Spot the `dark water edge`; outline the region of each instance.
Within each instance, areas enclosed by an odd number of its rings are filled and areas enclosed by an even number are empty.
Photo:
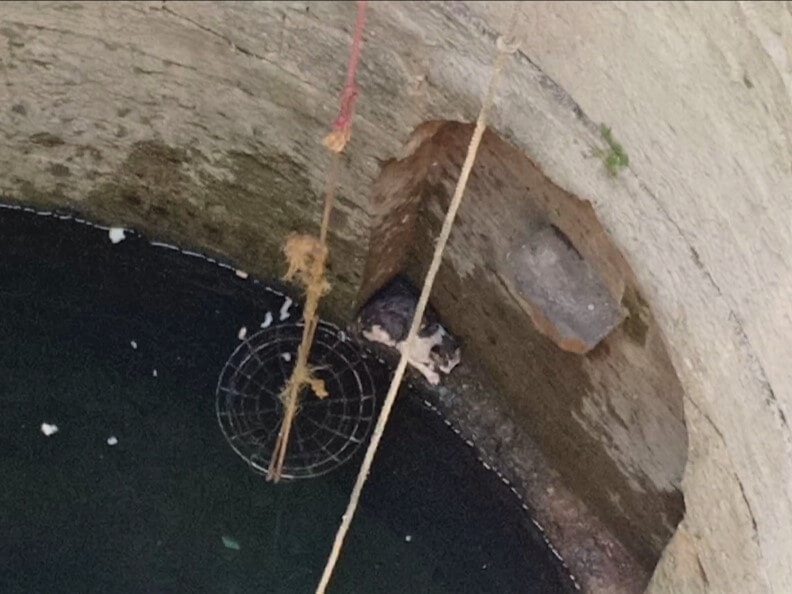
[[[238,278],[232,270],[151,243],[136,233],[113,245],[105,229],[16,210],[0,209],[0,568],[0,592],[223,592],[309,593],[315,589],[363,454],[327,476],[273,486],[251,471],[226,443],[214,413],[214,392],[220,370],[237,343],[240,327],[256,330],[269,310],[277,321],[285,288]],[[549,593],[570,591],[564,572],[509,489],[478,462],[473,451],[406,389],[397,401],[329,591],[340,593]],[[58,424],[59,432],[46,438],[39,429],[42,422]],[[223,535],[239,543],[239,551],[223,546]],[[300,314],[296,305],[290,309],[293,322]],[[119,439],[116,446],[106,444],[111,435]],[[387,371],[378,369],[383,385]]]

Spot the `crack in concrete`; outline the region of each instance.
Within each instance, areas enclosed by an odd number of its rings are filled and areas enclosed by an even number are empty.
[[[696,410],[707,422],[715,432],[726,447],[726,442],[725,437],[718,427],[711,418],[701,407],[695,400],[695,399],[686,392],[684,392],[684,397]]]
[[[240,53],[246,56],[255,58],[266,62],[270,62],[265,57],[243,47],[238,45],[227,36],[204,25],[194,19],[183,15],[176,12],[167,6],[167,2],[163,0],[161,6],[160,10],[165,13],[173,16],[180,20],[187,22],[195,27],[216,37],[227,43],[233,51]]]
[[[749,357],[751,364],[756,368],[759,375],[759,379],[765,391],[767,397],[766,402],[772,406],[777,413],[782,424],[786,430],[788,435],[792,437],[792,430],[791,430],[784,412],[767,377],[767,375],[763,366],[750,346],[750,341],[745,332],[743,325],[735,312],[731,309],[730,314],[730,318],[735,326],[739,336],[740,343],[746,346],[746,351]],[[792,442],[787,438],[788,443],[792,448]]]
[[[775,410],[784,429],[784,438],[788,446],[792,449],[792,433],[785,414],[768,379],[767,374],[752,345],[745,331],[744,324],[733,308],[729,305],[725,296],[710,271],[706,268],[697,251],[681,227],[671,216],[663,206],[661,202],[645,183],[638,178],[634,171],[630,169],[631,173],[638,179],[641,188],[654,202],[667,221],[671,224],[690,251],[694,264],[702,272],[709,283],[729,309],[729,318],[733,325],[742,349],[757,372],[758,378],[766,397],[766,402]]]
[[[737,482],[743,500],[745,504],[749,514],[751,520],[753,532],[754,540],[758,543],[758,527],[756,519],[751,505],[747,497],[744,486],[742,482],[739,478],[735,472],[734,474],[735,478]],[[761,550],[759,547],[759,553],[761,557]]]
[[[700,573],[705,587],[709,588],[710,582],[706,571],[701,560],[700,556],[696,552],[696,560],[698,567]]]
[[[526,52],[519,47],[513,56],[529,64],[538,78],[540,86],[549,91],[557,102],[569,108],[580,121],[595,135],[599,135],[599,125],[586,115],[582,108],[566,90],[543,70]],[[495,45],[502,32],[493,30],[484,22],[472,14],[463,2],[441,2],[442,8],[459,19],[465,21]]]
[[[35,24],[16,21],[5,21],[9,24],[15,25],[23,29],[30,29],[72,36],[97,42],[101,44],[107,49],[116,50],[121,47],[131,53],[158,61],[167,66],[173,66],[199,73],[214,80],[221,81],[237,89],[245,95],[252,98],[258,97],[239,81],[201,71],[196,67],[156,55],[145,51],[139,47],[132,45],[119,46],[108,42],[100,37],[92,35]],[[312,89],[318,88],[287,71],[270,61],[254,53],[239,48],[218,33],[212,31],[169,9],[162,9],[162,11],[175,17],[180,20],[185,20],[202,30],[226,40],[234,48],[244,54],[261,60],[277,68],[289,76]],[[141,68],[133,65],[133,72],[140,75],[167,76],[167,72]],[[129,98],[144,105],[156,105],[158,103]],[[19,59],[19,61],[32,62],[42,66],[36,59]],[[194,110],[194,107],[186,106],[176,102],[182,107]],[[95,84],[104,84],[97,81],[83,81]],[[57,66],[47,62],[46,66]]]
[[[736,471],[732,469],[731,473],[738,486],[752,525],[752,539],[757,545],[757,554],[762,557],[761,547],[759,545],[759,537],[758,524],[752,507],[749,501],[742,481]],[[734,467],[734,463],[731,457],[725,437],[711,418],[689,394],[685,393],[684,397],[696,410],[708,424],[716,434],[722,443],[732,467]]]
[[[72,36],[95,41],[101,44],[107,49],[111,51],[117,50],[119,46],[111,43],[100,37],[77,32],[73,30],[67,30],[35,24],[18,21],[9,21],[7,20],[3,22],[6,24],[14,25],[23,29],[33,29],[37,31],[45,31],[68,36]]]
[[[253,59],[258,60],[276,69],[280,72],[298,82],[307,88],[317,93],[326,94],[326,89],[301,77],[286,68],[281,64],[263,55],[235,43],[230,37],[170,8],[166,0],[162,0],[162,6],[158,10],[180,21],[188,23],[197,29],[207,33],[228,44],[232,51]],[[355,116],[356,126],[371,126],[381,130],[380,125],[371,121],[360,112],[356,110]],[[251,97],[258,97],[247,89],[242,87],[238,81],[229,81],[242,92]],[[286,21],[286,16],[284,12],[283,19],[284,26]],[[279,43],[283,45],[283,32]]]
[[[169,15],[181,21],[188,23],[194,27],[211,35],[223,41],[230,47],[232,51],[243,55],[249,58],[253,58],[277,68],[310,88],[317,88],[314,84],[295,75],[295,74],[284,69],[281,66],[265,56],[239,45],[226,35],[203,24],[194,19],[179,13],[168,6],[166,1],[163,0],[160,10],[164,13]],[[279,43],[283,44],[283,32]],[[283,19],[284,25],[286,16],[284,12]]]

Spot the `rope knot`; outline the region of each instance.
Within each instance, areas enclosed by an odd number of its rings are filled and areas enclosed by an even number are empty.
[[[328,252],[327,247],[323,245],[319,238],[306,234],[292,233],[287,236],[283,251],[288,263],[288,269],[283,279],[289,281],[295,278],[309,290],[313,290],[320,295],[326,294],[330,289],[330,285],[323,277],[324,266]]]
[[[346,85],[342,91],[339,102],[340,106],[338,114],[332,124],[332,131],[324,137],[323,144],[334,153],[341,153],[344,149],[351,136],[351,121],[353,113],[355,101],[358,93],[358,86],[354,83]]]

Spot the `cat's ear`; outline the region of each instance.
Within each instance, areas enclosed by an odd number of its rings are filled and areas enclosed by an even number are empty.
[[[420,327],[420,331],[423,336],[432,336],[436,334],[441,328],[440,324],[436,322],[430,322]]]

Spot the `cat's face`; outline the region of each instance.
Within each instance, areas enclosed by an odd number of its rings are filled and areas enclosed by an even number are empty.
[[[432,338],[433,345],[429,352],[431,364],[445,374],[449,373],[461,362],[461,349],[458,341],[441,326],[438,324],[433,324],[426,330],[430,330],[428,335],[425,329],[421,334]]]

